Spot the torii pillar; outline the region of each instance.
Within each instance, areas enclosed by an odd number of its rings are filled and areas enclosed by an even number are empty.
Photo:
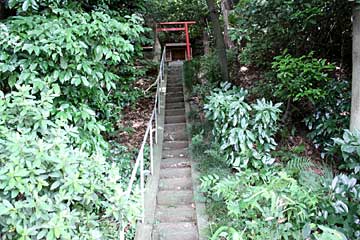
[[[192,57],[190,44],[189,29],[189,25],[196,24],[196,22],[194,21],[186,21],[184,22],[164,22],[158,23],[156,31],[159,32],[181,31],[184,31],[186,36],[186,43],[187,59],[190,60],[191,60]],[[176,25],[178,27],[168,27],[172,25]],[[178,26],[180,25],[181,27]]]

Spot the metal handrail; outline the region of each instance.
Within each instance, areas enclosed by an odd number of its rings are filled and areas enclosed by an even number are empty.
[[[157,88],[156,91],[154,107],[149,121],[148,122],[144,137],[133,169],[128,187],[125,193],[125,197],[129,198],[132,192],[134,183],[136,179],[137,173],[140,167],[140,183],[141,199],[142,209],[141,222],[144,222],[145,218],[145,180],[144,157],[144,153],[145,147],[149,139],[150,153],[150,172],[152,176],[154,173],[154,148],[158,141],[158,117],[161,112],[161,92],[164,79],[165,68],[166,56],[166,48],[164,48],[160,64],[159,73],[156,80],[156,84]],[[124,239],[124,229],[121,229],[120,238],[122,240]],[[154,132],[155,134],[155,144],[154,141]],[[155,122],[155,128],[152,126]]]

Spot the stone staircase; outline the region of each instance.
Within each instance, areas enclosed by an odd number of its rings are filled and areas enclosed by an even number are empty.
[[[188,156],[188,138],[186,130],[186,123],[184,97],[182,78],[182,63],[174,63],[169,65],[168,75],[166,101],[164,138],[162,155],[162,159],[160,165],[160,177],[156,201],[155,219],[155,223],[153,227],[152,240],[198,240],[198,230],[196,224],[196,214],[193,189],[191,165]]]

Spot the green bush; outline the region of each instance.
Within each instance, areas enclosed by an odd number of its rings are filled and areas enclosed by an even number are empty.
[[[324,87],[329,80],[330,82],[329,72],[334,70],[335,68],[332,64],[328,64],[325,59],[317,59],[312,57],[312,52],[308,55],[300,57],[294,57],[286,53],[285,54],[275,57],[275,61],[272,63],[272,67],[276,73],[278,82],[275,87],[275,96],[279,97],[282,101],[289,100],[293,102],[307,100],[314,103],[321,99],[325,102],[324,98],[327,97],[324,90]]]
[[[136,72],[132,65],[136,45],[140,40],[140,34],[144,31],[141,20],[138,16],[134,15],[126,19],[101,9],[86,12],[82,10],[80,4],[69,3],[71,8],[51,8],[37,14],[13,17],[0,24],[1,31],[0,40],[0,78],[2,82],[2,89],[8,91],[14,88],[16,84],[32,86],[31,93],[35,96],[40,93],[55,89],[59,95],[53,102],[52,116],[58,115],[71,124],[77,126],[82,134],[83,147],[95,146],[101,131],[112,129],[113,124],[121,107],[132,101],[136,100],[139,94],[131,85]]]
[[[314,113],[304,119],[306,125],[310,131],[309,135],[310,139],[314,142],[316,147],[320,147],[323,149],[332,143],[331,138],[340,137],[345,129],[349,126],[350,122],[351,94],[351,89],[350,82],[346,80],[335,80],[335,79],[328,82],[324,88],[326,99],[316,102]]]
[[[354,131],[353,133],[348,130],[345,130],[343,135],[342,138],[337,138],[333,139],[334,141],[335,147],[339,145],[342,155],[343,161],[340,166],[340,169],[342,169],[346,171],[349,171],[355,175],[360,181],[360,178],[358,174],[360,171],[360,131],[358,130]]]
[[[299,185],[297,181],[289,176],[284,172],[267,173],[263,171],[259,172],[253,172],[248,170],[227,178],[219,179],[216,175],[212,176],[202,177],[202,189],[208,194],[212,196],[213,201],[223,201],[226,205],[228,211],[229,223],[232,228],[236,230],[241,239],[298,239],[306,239],[303,235],[303,227],[315,217],[318,211],[318,205],[321,199],[316,195],[312,194],[307,187]],[[226,228],[224,231],[219,232],[227,232]]]
[[[115,231],[124,226],[129,222],[134,222],[139,211],[134,201],[124,198],[124,190],[127,180],[121,176],[118,162],[110,162],[106,160],[104,151],[99,148],[90,154],[72,144],[72,138],[80,138],[79,131],[60,119],[51,120],[52,103],[58,95],[51,91],[42,93],[39,99],[34,98],[29,87],[18,87],[19,91],[14,91],[5,95],[0,91],[0,236],[5,239],[116,239]]]
[[[334,139],[334,148],[339,148],[342,155],[342,161],[340,164],[340,168],[343,172],[334,177],[329,187],[325,188],[326,196],[323,200],[321,215],[323,223],[343,233],[350,239],[360,239],[360,185],[359,181],[360,161],[360,133],[359,131],[352,133],[347,130],[343,133],[343,137]]]
[[[193,90],[193,86],[197,84],[198,82],[197,76],[198,72],[198,70],[200,67],[200,61],[196,59],[194,59],[190,61],[186,61],[184,64],[184,75],[185,85],[189,91],[191,91]]]
[[[243,168],[249,165],[255,168],[259,168],[265,165],[270,165],[276,160],[270,156],[271,150],[275,150],[276,143],[273,137],[277,130],[277,122],[279,118],[281,104],[272,105],[274,104],[265,100],[266,99],[259,100],[255,103],[250,105],[245,100],[247,93],[245,90],[234,87],[232,89],[230,84],[222,84],[222,89],[215,89],[212,94],[208,97],[207,102],[204,107],[206,113],[206,117],[213,123],[213,134],[217,142],[221,145],[221,149],[224,153],[225,160],[235,168]]]
[[[351,11],[351,6],[350,1],[336,0],[290,0],[286,1],[272,0],[240,0],[236,6],[230,17],[230,21],[233,27],[230,33],[231,37],[238,45],[241,50],[240,60],[246,63],[269,67],[273,57],[279,55],[285,49],[289,49],[291,54],[300,55],[305,54],[310,51],[315,51],[317,56],[323,56],[329,59],[337,60],[341,59],[346,63],[351,64],[348,59],[351,59],[351,21],[348,16]]]
[[[38,1],[19,0],[7,2],[10,7],[14,7],[19,14],[0,22],[0,51],[0,239],[117,239],[119,230],[129,225],[134,225],[139,214],[138,193],[127,200],[124,192],[126,188],[131,167],[132,153],[114,144],[110,147],[101,134],[109,132],[118,118],[117,113],[124,106],[136,100],[141,94],[131,85],[137,76],[136,70],[133,66],[134,59],[138,54],[143,32],[142,19],[136,15],[122,16],[117,12],[113,11],[104,3],[87,3],[85,8],[82,1]]]

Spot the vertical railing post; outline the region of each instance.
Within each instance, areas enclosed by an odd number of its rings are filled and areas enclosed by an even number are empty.
[[[158,144],[158,131],[157,133],[158,129],[158,116],[156,108],[154,112],[155,116],[154,115],[155,119],[155,130],[154,128],[155,136],[155,144]]]
[[[144,223],[145,219],[145,187],[144,170],[144,152],[143,148],[140,156],[140,185],[141,195],[142,213],[142,223]]]
[[[154,172],[154,155],[153,155],[154,153],[153,146],[154,148],[153,143],[153,134],[152,121],[150,127],[150,133],[149,131],[150,135],[150,167],[151,169],[150,170],[152,175]]]

